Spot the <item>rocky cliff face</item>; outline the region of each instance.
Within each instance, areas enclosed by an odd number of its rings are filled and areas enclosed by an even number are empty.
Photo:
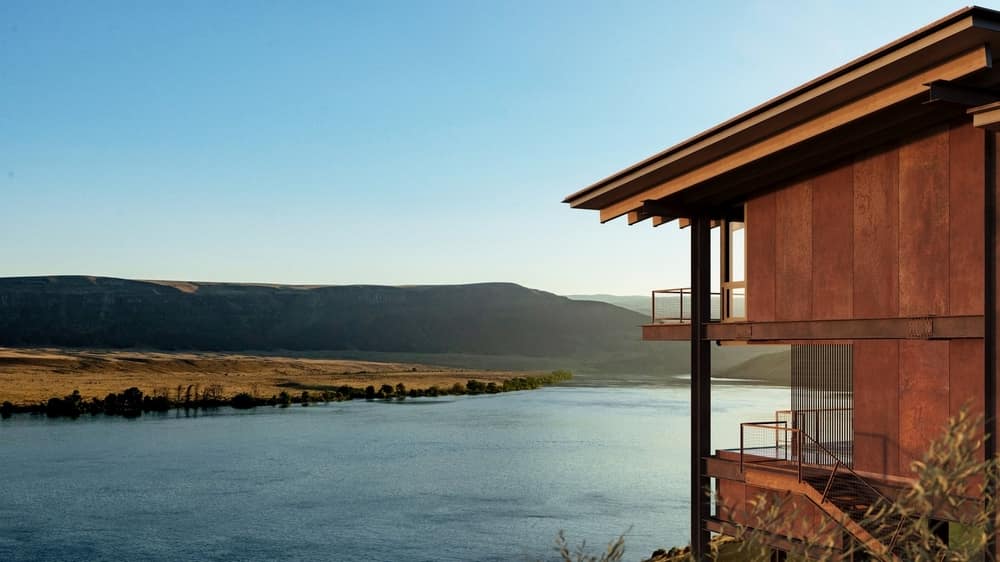
[[[164,349],[237,350],[341,350],[565,356],[577,354],[642,353],[637,326],[645,322],[644,316],[603,303],[578,301],[506,283],[447,286],[337,286],[313,287],[151,282],[96,277],[35,277],[0,279],[0,346],[146,347]]]

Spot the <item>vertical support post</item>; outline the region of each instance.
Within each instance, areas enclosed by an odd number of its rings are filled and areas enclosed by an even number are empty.
[[[996,132],[992,130],[985,130],[984,224],[985,248],[984,352],[985,363],[984,376],[984,407],[985,429],[984,452],[986,460],[995,458],[997,453],[997,347],[998,343],[997,320],[998,313],[997,290],[997,265],[998,253],[997,230],[997,207],[998,197]],[[998,561],[996,528],[991,524],[987,530],[986,560],[992,562]],[[996,520],[998,486],[994,478],[989,478],[986,484],[986,495],[990,498],[992,511],[990,521]]]
[[[711,428],[710,420],[711,406],[711,374],[710,343],[705,339],[706,325],[710,320],[711,300],[710,276],[711,272],[711,239],[709,218],[692,216],[690,225],[691,239],[691,431],[691,535],[692,553],[697,561],[707,560],[709,553],[709,535],[705,523],[710,514],[709,480],[707,476],[703,459],[711,454],[710,446]]]
[[[733,280],[730,269],[732,260],[731,259],[730,239],[729,230],[729,221],[723,220],[720,223],[720,316],[720,320],[726,320],[733,316],[730,306],[730,295],[727,289],[727,283]]]

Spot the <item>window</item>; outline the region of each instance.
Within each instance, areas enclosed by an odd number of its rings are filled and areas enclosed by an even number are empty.
[[[720,253],[721,261],[721,303],[722,307],[721,316],[722,321],[744,321],[747,317],[746,311],[747,305],[746,282],[746,230],[744,222],[736,221],[723,221],[721,225],[722,232]]]

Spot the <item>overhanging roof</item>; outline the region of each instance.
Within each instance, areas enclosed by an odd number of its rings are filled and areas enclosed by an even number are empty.
[[[1000,12],[972,6],[956,12],[689,139],[622,170],[566,197],[565,202],[576,208],[599,210],[602,222],[630,214],[630,224],[653,216],[660,224],[700,208],[725,208],[756,188],[808,165],[816,167],[863,145],[859,139],[884,139],[886,127],[910,125],[963,114],[947,103],[926,105],[929,83],[967,85],[982,89],[996,88],[1000,78],[992,69],[992,51],[1000,46]]]

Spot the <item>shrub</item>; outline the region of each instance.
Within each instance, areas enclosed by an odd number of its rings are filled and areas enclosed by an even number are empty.
[[[256,407],[256,401],[252,395],[245,392],[241,392],[233,397],[231,401],[231,406],[236,409],[250,409]]]

